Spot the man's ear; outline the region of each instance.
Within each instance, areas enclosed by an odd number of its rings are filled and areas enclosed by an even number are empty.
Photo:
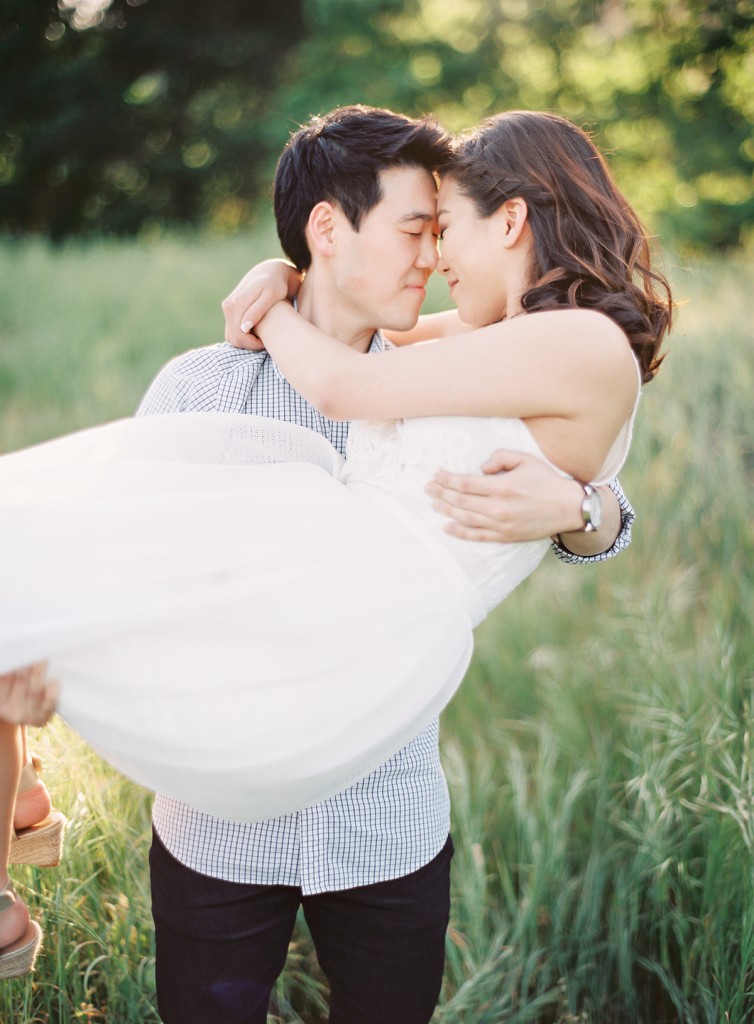
[[[328,201],[321,201],[314,206],[310,213],[307,224],[307,233],[311,250],[316,251],[324,256],[332,255],[334,250],[333,233],[339,212],[336,206]]]
[[[515,197],[502,204],[500,211],[504,235],[503,243],[506,248],[511,248],[518,243],[528,226],[528,207],[526,201],[520,197]]]

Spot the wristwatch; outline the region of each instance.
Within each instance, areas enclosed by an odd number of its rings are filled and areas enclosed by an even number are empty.
[[[577,481],[584,491],[584,495],[581,505],[581,514],[583,523],[582,532],[595,532],[599,527],[602,520],[602,501],[599,492],[593,485],[581,481]]]

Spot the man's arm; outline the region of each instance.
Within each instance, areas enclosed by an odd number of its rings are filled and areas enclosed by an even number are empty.
[[[482,466],[483,474],[463,475],[440,472],[427,486],[428,493],[433,497],[437,511],[449,517],[447,531],[456,536],[479,541],[518,542],[553,537],[555,552],[562,560],[575,563],[595,559],[601,560],[619,553],[630,543],[634,512],[616,480],[599,489],[603,502],[603,519],[598,529],[588,533],[582,532],[581,505],[584,494],[580,484],[559,474],[540,459],[519,452],[498,451]]]

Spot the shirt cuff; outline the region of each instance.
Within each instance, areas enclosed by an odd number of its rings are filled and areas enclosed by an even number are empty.
[[[618,479],[613,479],[607,484],[615,494],[619,505],[621,516],[621,528],[612,546],[603,552],[588,556],[580,555],[570,551],[561,544],[559,540],[553,541],[552,548],[555,554],[559,559],[567,564],[584,564],[604,561],[619,554],[627,548],[631,542],[632,536],[632,526],[636,517],[635,512],[623,491]]]

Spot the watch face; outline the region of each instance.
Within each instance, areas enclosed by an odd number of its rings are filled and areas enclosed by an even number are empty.
[[[585,493],[581,509],[585,532],[591,532],[597,530],[600,525],[602,517],[602,506],[601,497],[598,491],[591,484],[583,485]]]
[[[600,526],[602,517],[602,506],[601,497],[597,491],[595,489],[586,501],[589,519],[592,526],[595,530]]]

